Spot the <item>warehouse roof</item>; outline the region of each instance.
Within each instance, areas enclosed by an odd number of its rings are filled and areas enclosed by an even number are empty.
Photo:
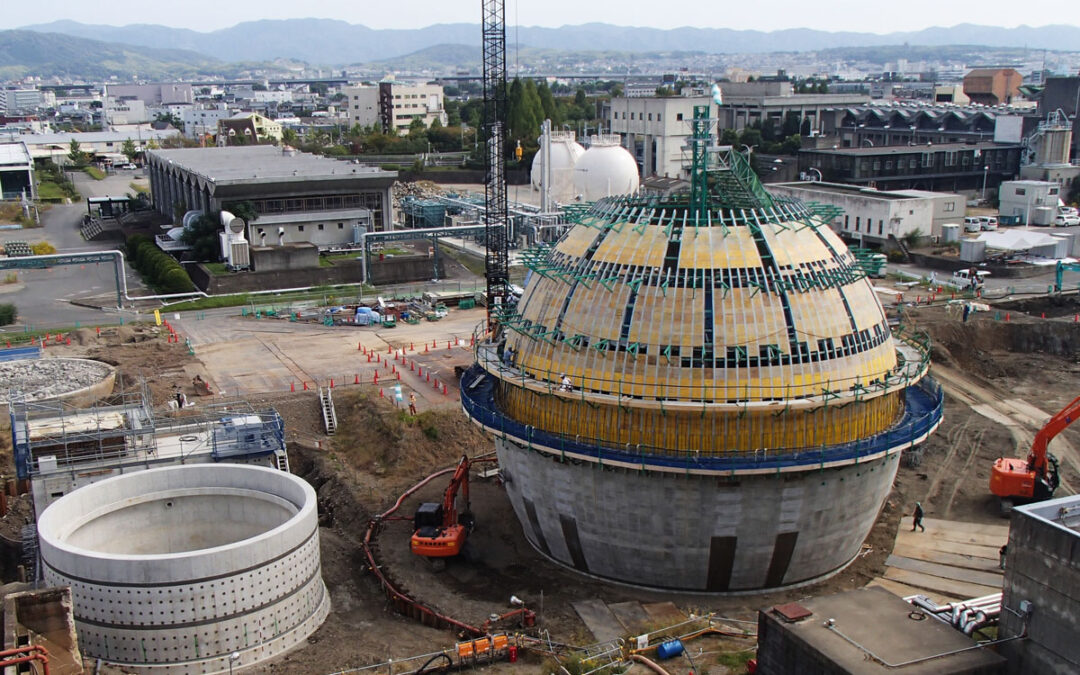
[[[287,151],[272,145],[256,145],[165,150],[154,150],[147,153],[152,162],[166,163],[202,177],[214,183],[247,182],[252,180],[334,178],[361,177],[380,178],[396,176],[396,172],[384,171],[378,168],[352,164],[307,153]]]

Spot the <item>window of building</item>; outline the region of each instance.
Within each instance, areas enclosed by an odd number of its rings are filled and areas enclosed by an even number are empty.
[[[631,112],[630,115],[630,120],[634,120],[635,118],[635,113]]]
[[[893,160],[887,160],[885,164],[885,168],[888,172],[888,170],[893,170],[894,166]]]
[[[652,121],[653,118],[653,114],[652,113],[648,113],[648,121]]]
[[[305,231],[304,230],[304,225],[299,225],[298,227],[298,231],[301,232]]]
[[[1018,196],[1022,196],[1026,195],[1026,189],[1024,188],[1015,188],[1015,194]]]
[[[324,229],[324,224],[320,223],[318,225],[318,229],[319,231],[323,231]]]
[[[677,113],[676,118],[677,121],[683,121],[683,113]]]
[[[849,231],[850,227],[850,218],[847,214],[844,217],[844,229]]]
[[[656,121],[662,121],[661,118],[661,113],[657,113],[656,116]]]
[[[921,163],[922,167],[933,167],[933,152],[924,152],[922,154]]]
[[[1055,187],[1051,187],[1048,191],[1048,195],[1052,195],[1051,196],[1060,194],[1059,193],[1059,188]]]
[[[337,225],[339,230],[343,229],[344,225],[344,224],[339,222]]]
[[[956,164],[957,155],[956,151],[946,151],[944,154],[944,166],[955,166]]]
[[[956,206],[955,202],[946,202],[943,207],[944,212],[954,212]]]
[[[911,158],[909,164],[909,169],[915,169],[917,165],[917,161],[915,158]]]
[[[883,235],[883,220],[879,220],[878,235]]]
[[[874,160],[873,165],[873,169],[875,172],[879,171],[881,167],[881,163],[880,160]]]
[[[856,217],[855,222],[855,230],[856,232],[860,231],[860,222],[861,218],[860,217]]]

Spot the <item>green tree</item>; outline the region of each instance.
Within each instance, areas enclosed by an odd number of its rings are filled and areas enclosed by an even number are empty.
[[[129,162],[133,162],[137,154],[137,149],[133,140],[128,138],[123,143],[121,152],[125,155]]]
[[[797,135],[800,133],[801,121],[798,113],[794,111],[788,111],[785,115],[781,131],[782,136],[786,138],[792,135]]]
[[[17,310],[15,305],[10,303],[6,303],[4,304],[0,304],[0,325],[9,325],[15,322],[17,315]]]
[[[558,109],[553,96],[551,90],[546,81],[542,81],[537,88],[537,93],[543,112],[544,117],[551,120],[553,127],[558,126],[561,122]]]
[[[82,167],[86,165],[88,160],[86,153],[81,150],[81,145],[76,139],[72,138],[69,145],[68,157],[71,163],[78,167]]]
[[[288,145],[295,147],[298,142],[298,138],[297,134],[294,129],[290,128],[284,128],[282,131],[282,142]]]
[[[191,254],[194,259],[203,262],[215,262],[220,259],[219,228],[217,219],[206,215],[202,215],[191,222],[181,235],[181,241],[191,246]],[[161,268],[158,272],[158,278],[164,277],[168,270]],[[168,264],[164,260],[163,265]]]
[[[587,97],[586,92],[584,88],[578,88],[576,92],[574,97],[574,101],[575,105],[581,106],[585,106],[587,101]]]

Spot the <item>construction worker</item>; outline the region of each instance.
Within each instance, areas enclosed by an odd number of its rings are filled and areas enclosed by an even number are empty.
[[[410,414],[414,416],[418,415],[417,414],[416,401],[417,400],[414,392],[410,392],[408,400],[408,405]]]
[[[925,528],[922,523],[922,520],[924,516],[924,512],[920,502],[916,502],[915,508],[913,514],[913,524],[912,531],[914,532],[916,528],[920,528],[920,531],[925,532]]]

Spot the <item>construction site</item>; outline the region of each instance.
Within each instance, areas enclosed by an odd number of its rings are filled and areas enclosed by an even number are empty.
[[[600,137],[583,153],[545,124],[540,170],[543,189],[568,181],[567,161],[589,165],[584,202],[563,209],[545,192],[538,212],[508,204],[505,180],[505,24],[501,0],[483,0],[485,127],[488,150],[484,199],[411,200],[406,214],[437,249],[448,204],[476,220],[444,266],[464,279],[469,255],[485,290],[382,294],[374,305],[343,296],[291,301],[265,294],[248,306],[186,311],[146,302],[134,321],[51,333],[0,353],[10,428],[0,438],[5,481],[0,501],[5,643],[0,665],[37,673],[414,673],[477,669],[513,673],[1069,673],[1080,667],[1074,633],[1080,610],[1075,558],[1080,542],[1080,436],[1068,427],[1080,414],[1080,297],[1060,282],[1039,294],[943,289],[932,280],[873,279],[867,252],[849,248],[829,226],[836,209],[768,193],[741,151],[717,143],[709,106],[695,106],[687,150],[690,190],[662,197],[641,195],[625,149]],[[526,234],[512,259],[513,218]]]

